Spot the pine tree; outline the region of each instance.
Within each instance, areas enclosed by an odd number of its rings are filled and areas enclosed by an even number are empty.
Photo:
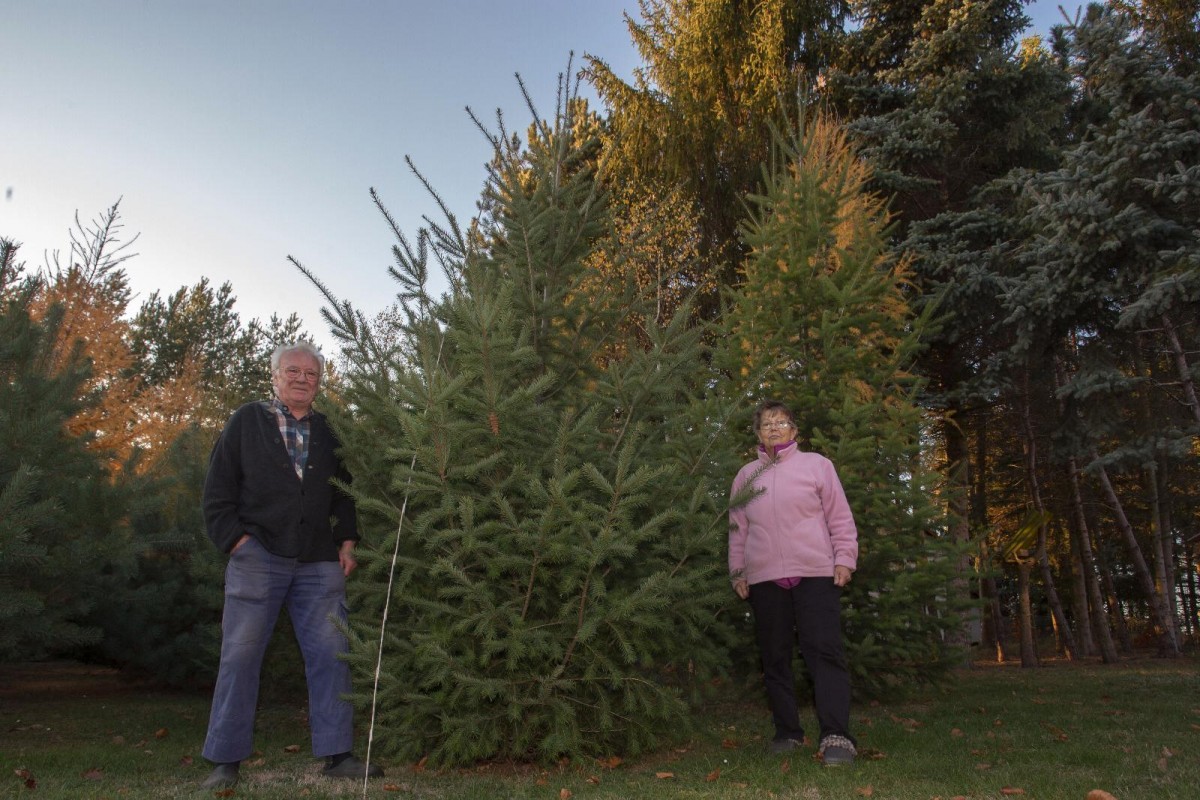
[[[919,447],[926,420],[915,396],[920,384],[909,371],[929,321],[912,313],[905,297],[906,265],[889,260],[884,202],[865,189],[871,174],[834,120],[820,116],[791,134],[778,136],[779,164],[767,173],[764,195],[753,197],[754,213],[743,229],[750,251],[744,284],[732,297],[722,328],[726,345],[718,360],[729,376],[727,395],[780,399],[795,411],[800,445],[828,456],[837,468],[856,518],[861,550],[858,569],[848,591],[844,612],[848,657],[858,691],[876,692],[898,683],[937,679],[952,656],[941,637],[955,625],[955,605],[948,592],[958,552],[940,526],[932,495],[937,488]]]
[[[380,547],[360,549],[363,568],[352,585],[353,661],[362,685],[371,686],[379,657],[378,695],[361,694],[360,704],[375,702],[375,733],[385,753],[449,764],[484,758],[549,759],[637,752],[687,729],[689,700],[724,657],[717,608],[729,594],[723,570],[724,522],[719,496],[703,479],[704,431],[687,430],[701,381],[698,335],[679,317],[666,327],[648,326],[644,346],[612,346],[624,331],[631,298],[623,286],[595,287],[583,265],[608,233],[606,200],[594,177],[595,137],[583,136],[586,107],[562,96],[553,122],[535,122],[526,144],[500,130],[483,206],[488,213],[463,237],[454,220],[421,235],[414,249],[400,233],[395,274],[404,287],[392,330],[382,335],[345,303],[328,313],[348,359],[343,398],[349,413],[339,424],[366,535]],[[441,262],[451,289],[436,300],[425,289],[430,259]],[[379,653],[380,619],[389,620]]]
[[[99,629],[86,623],[86,616],[93,605],[100,573],[122,558],[121,537],[124,497],[111,486],[98,455],[87,447],[87,438],[70,434],[67,423],[80,411],[89,368],[76,349],[70,357],[55,352],[62,309],[51,307],[35,321],[33,310],[42,287],[36,278],[16,279],[15,245],[3,243],[5,285],[0,286],[0,659],[33,659],[66,654],[99,639]]]

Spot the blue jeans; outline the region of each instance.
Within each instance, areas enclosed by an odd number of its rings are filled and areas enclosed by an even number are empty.
[[[270,554],[253,536],[232,554],[226,569],[221,656],[203,757],[215,763],[241,761],[253,752],[253,730],[263,658],[281,609],[286,604],[304,660],[309,696],[309,718],[314,756],[322,757],[352,750],[353,710],[343,696],[351,691],[349,666],[337,656],[347,651],[348,642],[337,626],[346,620],[345,579],[339,562],[303,562]]]

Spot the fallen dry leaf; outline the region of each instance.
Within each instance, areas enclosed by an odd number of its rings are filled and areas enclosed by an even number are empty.
[[[94,767],[82,773],[82,777],[87,780],[99,781],[103,779],[103,772],[99,769]]]
[[[586,782],[590,784],[597,785],[601,782],[600,777],[593,775],[591,775],[586,778]]]
[[[1026,790],[1015,787],[1006,787],[1008,786],[1001,788],[1001,794],[1008,796],[1024,795]]]
[[[856,788],[856,793],[863,797],[872,797],[874,793],[874,790],[872,786],[869,785],[865,787],[860,787]]]
[[[243,763],[245,767],[246,766],[254,768],[261,767],[265,765],[265,759],[260,757]]]
[[[706,775],[705,780],[707,782],[714,782],[718,780],[720,776],[720,769],[716,769]]]
[[[782,759],[780,766],[780,773],[787,774],[790,770],[790,759]]]
[[[960,738],[964,736],[964,734],[962,730],[956,727],[951,729],[950,735],[955,738]]]
[[[16,768],[13,773],[20,779],[24,781],[24,785],[27,789],[34,790],[37,788],[37,783],[32,773],[26,768]]]
[[[169,736],[169,728],[164,727],[157,730],[154,735],[156,739],[163,739]]]
[[[1167,747],[1164,746],[1162,750],[1161,755],[1166,758],[1174,757],[1175,753]]]
[[[675,777],[673,772],[668,772],[665,771],[661,772],[656,772],[655,777],[659,779],[671,779]]]
[[[400,785],[392,783],[387,783],[382,786],[382,790],[389,792],[397,792],[402,790],[402,787]]]
[[[1108,792],[1100,789],[1095,789],[1088,792],[1085,800],[1117,800],[1117,798]]]
[[[988,763],[977,763],[975,767],[978,770],[986,770],[991,769],[992,764]]]
[[[733,740],[728,738],[722,739],[722,748],[727,749],[738,749],[738,744]]]
[[[614,769],[622,763],[622,759],[616,755],[605,759],[597,759],[597,763],[601,766],[608,769]]]
[[[560,800],[569,800],[574,794],[568,789],[564,787],[560,789],[559,796]]]
[[[179,761],[180,765],[185,766],[191,766],[194,762],[194,757],[185,755],[180,758]]]
[[[114,735],[111,740],[112,744],[117,745],[124,745],[126,741],[124,736],[120,735]]]
[[[421,758],[413,767],[413,771],[418,773],[424,771],[428,760],[428,755]]]
[[[300,745],[294,744],[284,746],[283,751],[287,753],[297,753],[301,750]]]
[[[214,792],[214,797],[232,797],[236,794],[235,789],[230,788],[225,789]]]

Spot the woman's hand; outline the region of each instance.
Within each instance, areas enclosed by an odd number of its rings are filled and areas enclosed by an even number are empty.
[[[833,579],[836,586],[843,587],[851,580],[851,570],[844,566],[839,565],[834,567],[834,575]]]
[[[736,580],[733,585],[734,590],[738,597],[743,600],[747,600],[749,595],[749,590],[747,581],[744,579]]]

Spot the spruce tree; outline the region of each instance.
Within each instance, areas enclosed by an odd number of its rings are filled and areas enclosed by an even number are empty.
[[[1080,90],[1081,125],[1075,145],[1064,151],[1061,167],[1052,171],[1015,173],[1010,179],[1024,236],[1010,252],[1005,308],[1014,336],[1009,358],[1049,362],[1061,370],[1055,398],[1064,405],[1051,453],[1063,464],[1073,459],[1101,488],[1104,529],[1122,532],[1123,548],[1113,553],[1113,560],[1126,560],[1120,571],[1133,573],[1164,653],[1178,653],[1173,591],[1176,548],[1182,545],[1183,520],[1195,516],[1196,497],[1190,480],[1200,419],[1195,390],[1196,321],[1200,307],[1200,83],[1195,73],[1179,69],[1161,39],[1137,35],[1127,14],[1094,6],[1068,37],[1064,55]]]
[[[86,615],[93,605],[100,573],[121,558],[121,533],[125,499],[110,485],[99,456],[87,448],[88,438],[69,434],[67,424],[83,405],[82,392],[89,375],[88,365],[77,355],[61,359],[53,352],[62,311],[53,306],[37,321],[32,314],[41,287],[37,278],[20,278],[14,265],[16,246],[4,241],[0,291],[0,659],[34,659],[67,654],[100,638],[100,630],[85,623]]]
[[[703,386],[698,334],[683,323],[686,311],[662,329],[649,323],[639,338],[622,347],[633,296],[623,285],[595,286],[583,264],[609,234],[606,200],[595,179],[595,127],[582,102],[562,97],[553,122],[535,122],[524,145],[501,129],[481,208],[487,211],[465,236],[454,222],[422,232],[415,248],[398,232],[395,275],[403,286],[392,329],[382,332],[344,303],[327,313],[344,345],[346,415],[338,422],[367,540],[379,548],[361,547],[363,569],[351,584],[353,663],[360,687],[372,687],[379,660],[378,696],[364,690],[356,699],[364,707],[374,702],[374,737],[385,754],[452,765],[485,758],[548,759],[633,753],[687,730],[689,700],[722,660],[725,629],[715,611],[726,598],[723,499],[703,480],[704,432],[687,429]],[[450,289],[435,299],[426,286],[431,259],[442,264]]]
[[[845,595],[844,620],[849,662],[858,691],[875,692],[893,684],[936,679],[952,657],[942,638],[956,623],[949,587],[958,552],[941,526],[933,501],[936,487],[920,445],[926,419],[915,397],[920,384],[910,371],[929,319],[913,315],[905,297],[906,266],[888,258],[886,212],[883,202],[865,188],[871,174],[834,121],[823,116],[778,137],[779,163],[766,172],[764,194],[752,198],[753,212],[742,233],[751,250],[743,285],[732,297],[722,324],[724,346],[717,361],[729,376],[725,394],[782,400],[795,411],[800,446],[822,453],[835,463],[855,516],[861,549],[857,572]],[[744,447],[749,461],[749,425],[732,445]]]

